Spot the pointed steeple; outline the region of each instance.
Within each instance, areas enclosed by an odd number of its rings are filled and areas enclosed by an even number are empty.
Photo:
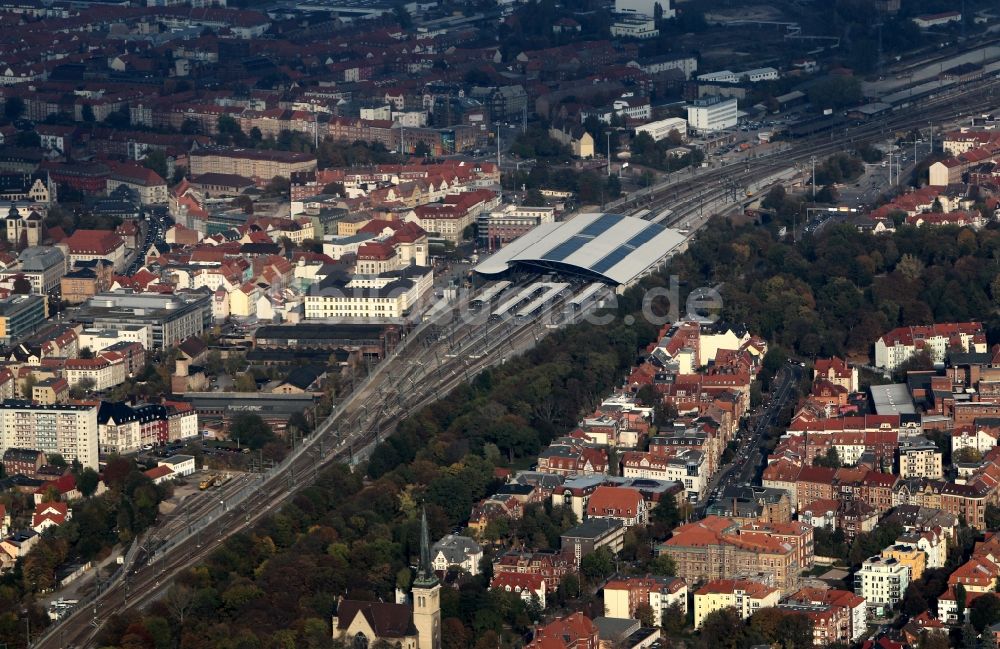
[[[426,588],[431,587],[439,583],[431,565],[430,546],[429,537],[429,530],[425,507],[422,512],[421,527],[421,536],[420,559],[416,578],[414,582],[414,586]]]

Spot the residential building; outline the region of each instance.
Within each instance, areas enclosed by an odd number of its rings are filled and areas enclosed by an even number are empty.
[[[599,631],[591,620],[579,612],[576,612],[536,628],[532,641],[526,645],[524,649],[600,649]]]
[[[549,129],[549,136],[561,143],[569,147],[574,156],[580,158],[593,158],[595,151],[595,145],[594,140],[591,134],[579,124],[572,124],[568,122],[564,122],[560,124],[553,122]]]
[[[703,520],[678,527],[666,542],[657,547],[657,552],[669,555],[677,564],[677,575],[690,583],[745,576],[765,575],[769,583],[783,592],[789,592],[797,588],[802,567],[800,563],[801,554],[799,544],[751,529],[743,530],[731,520],[709,515]]]
[[[704,492],[709,472],[705,466],[706,454],[701,451],[692,449],[676,448],[671,455],[657,453],[627,452],[622,456],[622,476],[627,477],[647,478],[679,482],[684,486],[688,500],[697,501]]]
[[[933,442],[924,437],[909,437],[900,440],[898,449],[899,461],[899,475],[901,479],[918,478],[941,478],[943,474],[942,453]]]
[[[79,335],[79,349],[88,349],[95,354],[120,343],[137,343],[144,346],[148,344],[151,338],[150,326],[142,325],[129,326],[123,325],[116,328],[110,329],[84,328]]]
[[[309,154],[294,152],[272,150],[246,149],[204,148],[190,152],[190,173],[195,177],[209,173],[235,175],[252,178],[259,184],[265,183],[277,176],[288,178],[295,172],[316,172],[316,157]]]
[[[881,556],[873,556],[863,562],[862,566],[855,574],[855,593],[864,598],[870,607],[880,610],[885,610],[894,606],[901,600],[910,581],[910,575],[911,569],[894,558],[885,558]]]
[[[742,579],[718,579],[710,581],[694,592],[693,600],[694,612],[694,627],[699,629],[709,613],[728,608],[735,609],[742,619],[746,620],[760,609],[777,607],[780,597],[780,590],[758,582]]]
[[[117,163],[112,166],[107,182],[107,192],[110,194],[119,187],[125,187],[135,192],[141,205],[164,205],[168,203],[167,182],[154,171],[140,165],[132,163]]]
[[[65,502],[47,502],[37,504],[32,515],[31,527],[36,533],[41,534],[47,529],[51,527],[56,527],[64,523],[72,518],[72,511]]]
[[[920,579],[924,572],[927,566],[927,556],[924,551],[917,547],[912,545],[902,544],[895,544],[882,551],[881,556],[885,559],[894,559],[910,570],[909,581],[912,582]]]
[[[93,391],[102,391],[121,384],[126,380],[128,374],[124,356],[116,352],[109,351],[98,354],[92,358],[67,359],[63,367],[63,376],[71,388],[75,388],[83,382],[89,383]]]
[[[588,502],[587,511],[587,519],[607,519],[618,520],[626,527],[645,525],[648,521],[647,507],[642,495],[636,490],[623,487],[601,486],[595,489]]]
[[[586,521],[565,532],[561,535],[561,546],[563,550],[573,557],[577,566],[583,557],[602,547],[606,547],[615,555],[624,548],[625,527],[619,520],[611,518],[594,518]]]
[[[490,582],[490,588],[516,594],[526,602],[537,601],[540,607],[544,609],[546,605],[546,582],[544,577],[538,574],[503,572],[494,575]]]
[[[435,572],[445,572],[452,567],[456,567],[474,576],[480,573],[480,564],[483,558],[482,547],[471,538],[454,534],[448,534],[433,545],[431,549],[431,561]]]
[[[687,108],[687,121],[689,128],[700,133],[708,133],[733,128],[737,125],[738,115],[737,100],[733,98],[724,98],[715,96],[694,100]]]
[[[98,469],[98,442],[97,407],[92,405],[43,405],[17,400],[5,400],[0,405],[0,431],[3,447],[36,449],[47,454],[60,454],[68,461],[77,460],[85,467]]]
[[[814,608],[801,611],[810,613],[814,624],[814,645],[819,646],[828,646],[836,642],[854,643],[867,633],[868,615],[866,600],[854,593],[845,590],[812,588],[806,587],[788,596],[780,607],[788,605],[806,605]]]
[[[31,398],[34,402],[45,405],[50,405],[68,402],[70,385],[65,378],[59,377],[50,377],[37,382],[32,387],[32,393]]]
[[[4,472],[8,477],[18,475],[22,475],[30,477],[34,476],[38,471],[46,462],[46,457],[44,453],[38,450],[24,448],[8,447],[3,454],[3,462]]]
[[[116,232],[109,230],[91,230],[81,229],[76,231],[65,241],[69,251],[69,262],[71,266],[81,261],[104,260],[111,262],[115,272],[120,272],[124,269],[125,259],[125,242]]]
[[[858,368],[849,366],[845,360],[834,357],[817,359],[813,367],[813,377],[814,381],[821,378],[844,388],[849,393],[857,392],[859,388],[858,375]]]
[[[980,322],[965,322],[903,327],[892,330],[875,341],[875,366],[892,372],[918,352],[927,352],[934,364],[943,363],[949,349],[959,349],[964,352],[986,353],[987,347],[985,332]]]
[[[656,620],[662,619],[662,614],[670,607],[677,606],[686,616],[688,588],[683,579],[672,577],[647,576],[645,577],[631,577],[613,578],[605,584],[603,591],[604,595],[604,615],[613,618],[634,618],[639,605],[648,604],[652,609]]]

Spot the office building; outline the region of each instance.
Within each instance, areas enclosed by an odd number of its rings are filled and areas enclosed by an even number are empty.
[[[164,349],[191,336],[198,336],[211,327],[212,317],[211,294],[207,292],[190,292],[170,294],[132,293],[122,289],[93,296],[81,308],[74,319],[95,328],[113,329],[123,326],[144,326],[149,328],[149,338],[142,343],[148,351]]]
[[[695,100],[687,107],[687,121],[690,128],[700,133],[707,133],[736,127],[738,120],[738,113],[737,100],[733,98],[725,98],[717,96],[713,96]]]
[[[47,307],[47,299],[39,295],[13,295],[0,301],[0,343],[7,345],[20,340],[34,332],[48,318]]]

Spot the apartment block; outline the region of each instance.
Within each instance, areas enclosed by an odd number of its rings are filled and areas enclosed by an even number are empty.
[[[694,593],[694,628],[700,628],[706,617],[713,612],[728,608],[735,609],[743,620],[747,619],[760,609],[776,607],[779,602],[780,594],[778,589],[754,581],[738,579],[719,579],[710,581]]]
[[[194,176],[210,173],[236,175],[254,179],[258,182],[266,182],[277,176],[288,178],[295,172],[316,172],[316,157],[305,153],[232,148],[205,148],[190,152],[190,173]]]
[[[883,610],[893,607],[901,600],[910,581],[910,568],[896,559],[879,556],[873,556],[863,562],[862,567],[855,573],[855,593],[865,599],[870,607]]]
[[[5,400],[0,405],[0,431],[3,448],[17,448],[36,449],[47,454],[60,454],[68,461],[77,460],[85,467],[98,469],[98,440],[97,407],[93,405],[42,405],[20,400]]]

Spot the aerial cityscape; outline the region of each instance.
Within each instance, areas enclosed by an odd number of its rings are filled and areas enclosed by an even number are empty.
[[[995,0],[413,0],[0,0],[0,649],[996,649],[1000,644],[1000,7]]]

